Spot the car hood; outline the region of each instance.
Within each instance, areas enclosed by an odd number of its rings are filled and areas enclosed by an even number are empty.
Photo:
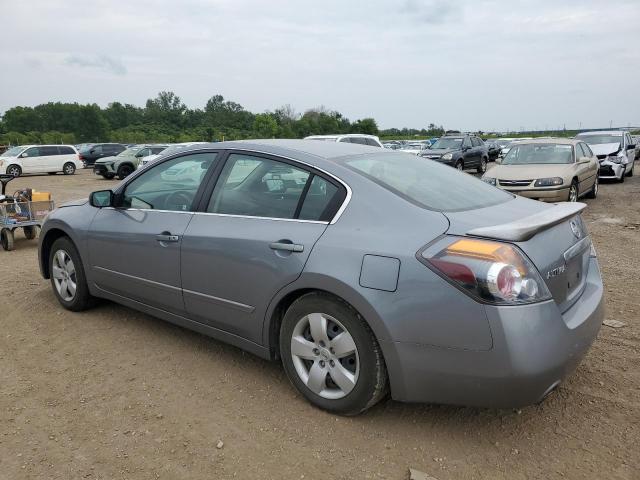
[[[568,176],[572,176],[574,164],[538,164],[516,165],[505,165],[501,164],[494,167],[489,170],[486,175],[487,177],[508,180],[519,180],[558,177],[564,178]]]
[[[428,155],[432,154],[437,155],[443,155],[447,153],[450,153],[458,151],[457,149],[430,149],[426,151],[423,154]]]
[[[99,164],[110,163],[116,160],[116,156],[107,156],[109,157],[104,157],[98,160],[96,160],[95,164]]]
[[[605,144],[588,144],[595,155],[607,155],[615,153],[619,151],[621,147],[620,143],[609,143]]]
[[[81,206],[89,202],[87,198],[82,198],[84,199],[77,199],[69,201],[66,202],[58,206],[58,208]]]

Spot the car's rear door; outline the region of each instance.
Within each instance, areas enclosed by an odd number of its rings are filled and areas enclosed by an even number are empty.
[[[184,235],[182,246],[182,282],[185,305],[190,318],[261,344],[263,320],[267,306],[277,291],[298,278],[314,245],[343,201],[346,191],[340,183],[309,167],[277,157],[250,152],[236,152],[229,154],[214,186],[210,185],[211,195],[205,194],[199,211],[195,213]]]
[[[219,152],[186,154],[160,163],[151,167],[133,178],[116,192],[116,208],[102,208],[95,216],[88,233],[88,244],[91,278],[97,287],[111,294],[177,314],[184,314],[181,284],[180,253],[184,233],[193,215],[193,209],[201,194],[201,187],[207,174],[218,159]]]

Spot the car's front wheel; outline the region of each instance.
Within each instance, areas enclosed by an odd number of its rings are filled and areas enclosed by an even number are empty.
[[[13,164],[15,165],[9,165],[6,169],[6,173],[15,177],[19,177],[22,173],[21,167],[18,165]]]
[[[388,382],[387,373],[381,349],[372,331],[357,312],[343,301],[325,293],[316,292],[303,295],[291,305],[284,316],[280,332],[280,352],[286,373],[293,385],[315,406],[331,412],[346,415],[356,415],[371,407],[386,395]]]
[[[128,176],[133,172],[133,167],[130,165],[126,164],[120,166],[117,171],[117,176],[119,180],[122,180]]]
[[[631,163],[631,167],[630,171],[626,174],[628,177],[632,177],[634,173],[634,171],[635,161]]]
[[[72,311],[82,311],[89,307],[92,299],[89,291],[81,258],[73,242],[68,237],[61,237],[54,242],[50,250],[49,263],[49,272],[54,293],[61,305],[65,308]]]
[[[455,168],[458,170],[463,171],[464,169],[464,165],[462,161],[463,160],[458,160],[455,164]]]
[[[569,189],[568,200],[566,201],[571,202],[577,202],[579,194],[578,186],[578,182],[574,179]]]

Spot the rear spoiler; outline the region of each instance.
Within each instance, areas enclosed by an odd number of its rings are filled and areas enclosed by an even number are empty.
[[[568,218],[576,215],[586,208],[586,204],[577,202],[555,204],[552,208],[512,222],[492,226],[475,228],[467,232],[468,235],[483,237],[516,242],[527,241],[538,233],[562,222]]]

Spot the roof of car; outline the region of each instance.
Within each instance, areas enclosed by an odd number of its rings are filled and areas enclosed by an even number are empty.
[[[227,149],[244,149],[282,156],[294,156],[298,154],[308,155],[320,158],[327,159],[363,154],[389,153],[388,151],[377,147],[365,145],[349,143],[331,142],[322,142],[310,140],[284,139],[260,139],[258,140],[248,140],[230,141],[196,145],[185,148],[182,152],[206,148]]]
[[[594,135],[622,135],[629,132],[618,130],[606,130],[604,131],[594,131],[582,132],[578,134],[579,136]]]
[[[373,135],[367,134],[359,134],[355,133],[357,134],[341,134],[319,135],[311,135],[304,138],[306,139],[319,138],[323,138],[354,137],[359,137],[378,138],[378,137]]]
[[[540,138],[517,140],[513,143],[518,144],[525,144],[523,143],[532,144],[530,143],[539,144],[559,144],[574,145],[579,142],[583,141],[580,139],[560,138],[546,137],[544,138]]]

